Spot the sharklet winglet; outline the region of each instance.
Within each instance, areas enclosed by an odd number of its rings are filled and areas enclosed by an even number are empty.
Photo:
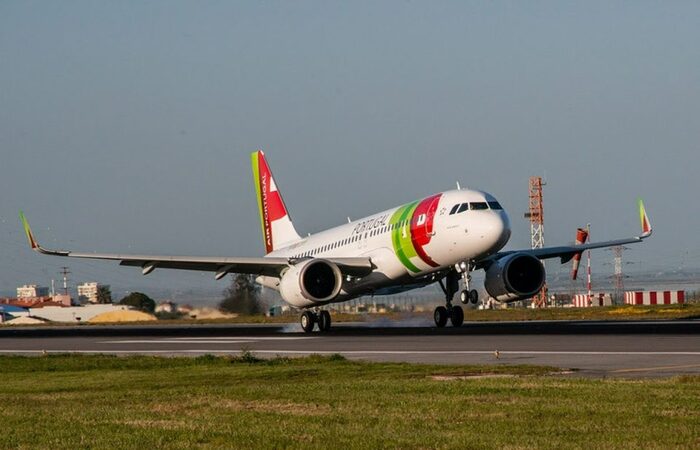
[[[650,221],[646,212],[643,200],[640,198],[638,198],[638,203],[640,219],[641,226],[642,230],[642,234],[640,236],[641,239],[648,237],[652,234],[653,230]]]
[[[36,251],[43,254],[61,256],[69,256],[70,252],[65,251],[61,251],[49,250],[42,247],[38,244],[34,236],[27,219],[22,211],[20,211],[19,216],[23,226],[26,235],[32,250]]]
[[[19,216],[23,226],[26,235],[30,245],[32,249],[36,250],[39,246],[34,238],[34,237],[29,224],[23,212],[19,211]]]

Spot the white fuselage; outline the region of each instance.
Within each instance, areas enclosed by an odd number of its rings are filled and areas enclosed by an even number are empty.
[[[485,192],[472,190],[454,190],[445,192],[314,234],[268,254],[269,257],[314,258],[369,257],[376,268],[371,275],[357,279],[348,278],[344,281],[340,294],[330,302],[339,302],[394,286],[409,285],[434,272],[442,271],[459,263],[479,259],[499,251],[507,243],[511,231],[508,217],[495,198]],[[278,288],[279,278],[260,277],[258,281],[269,287]]]

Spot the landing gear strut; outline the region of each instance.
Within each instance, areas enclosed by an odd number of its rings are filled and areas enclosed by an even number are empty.
[[[446,297],[446,305],[437,307],[434,312],[434,320],[437,327],[440,328],[444,327],[449,319],[454,327],[461,327],[464,319],[464,314],[462,309],[459,305],[452,306],[452,300],[459,287],[459,274],[455,271],[451,271],[445,278],[445,283],[443,284],[442,279],[438,281]]]
[[[461,303],[466,305],[471,303],[472,307],[476,306],[478,302],[478,291],[474,290],[470,290],[471,272],[473,269],[471,262],[466,262],[468,263],[463,263],[458,266],[461,271],[461,274],[464,285],[464,289],[460,292],[460,299]]]
[[[304,332],[309,333],[313,331],[315,325],[318,324],[318,327],[321,332],[329,331],[331,327],[331,316],[329,312],[325,310],[322,310],[317,313],[307,310],[300,315],[300,323]]]

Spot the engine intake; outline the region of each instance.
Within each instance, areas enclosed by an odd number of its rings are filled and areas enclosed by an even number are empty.
[[[541,290],[546,278],[544,267],[537,257],[524,253],[517,253],[505,257],[493,263],[487,270],[484,284],[489,295],[498,301],[509,302],[525,299],[531,297]]]
[[[279,287],[281,296],[289,303],[298,307],[304,307],[333,300],[341,291],[343,276],[337,265],[324,259],[312,259],[303,261],[291,267],[282,275]]]

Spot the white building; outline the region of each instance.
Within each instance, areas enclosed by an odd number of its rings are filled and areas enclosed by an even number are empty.
[[[101,287],[109,288],[109,285],[102,285],[96,282],[87,282],[81,284],[77,286],[78,296],[78,301],[83,304],[86,303],[98,303],[98,292]]]
[[[101,304],[79,306],[69,307],[51,306],[30,308],[31,316],[40,318],[54,322],[87,322],[97,315],[108,312],[117,311],[127,311],[133,309],[125,305]]]
[[[35,283],[30,285],[24,285],[16,289],[17,294],[17,298],[32,298],[48,296],[49,295],[49,291],[48,287],[38,287]]]

